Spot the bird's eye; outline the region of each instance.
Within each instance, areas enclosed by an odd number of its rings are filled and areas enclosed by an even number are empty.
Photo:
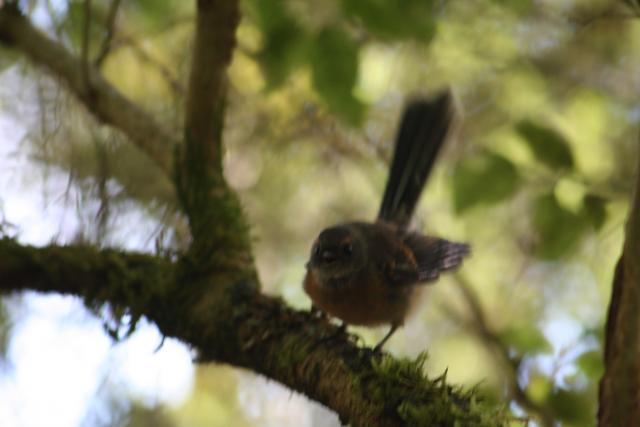
[[[314,244],[312,250],[312,255],[317,256],[320,254],[320,246],[318,244]]]
[[[353,245],[350,243],[346,243],[342,245],[342,250],[343,254],[347,256],[351,256],[353,252]]]

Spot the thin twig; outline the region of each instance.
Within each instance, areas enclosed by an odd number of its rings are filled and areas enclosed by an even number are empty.
[[[0,8],[0,44],[7,45],[26,54],[34,63],[44,66],[54,75],[65,82],[67,88],[102,122],[113,126],[123,132],[165,172],[167,176],[171,175],[173,168],[171,153],[180,140],[178,134],[168,129],[106,81],[102,75],[93,67],[87,67],[90,75],[91,91],[87,90],[80,74],[83,66],[79,57],[74,56],[60,43],[53,40],[35,27],[18,11],[11,10],[6,7]]]
[[[100,50],[94,61],[94,65],[99,68],[102,64],[110,52],[115,31],[115,23],[117,15],[118,10],[122,0],[112,0],[110,8],[108,12],[106,24],[105,29],[105,36],[102,43]]]
[[[521,407],[530,414],[539,419],[542,426],[551,427],[555,425],[553,415],[549,409],[532,401],[521,386],[518,380],[518,376],[522,363],[521,359],[511,356],[508,349],[501,340],[498,335],[488,323],[484,310],[477,296],[469,284],[464,278],[457,276],[456,280],[454,281],[461,292],[470,310],[471,317],[471,321],[468,322],[470,327],[480,339],[500,360],[505,369],[509,390],[510,397]]]
[[[60,19],[51,0],[47,0],[45,4],[48,13],[52,23],[53,30],[59,40],[61,38],[64,22],[62,19]]]
[[[85,20],[83,29],[83,33],[81,49],[81,57],[82,77],[85,88],[89,88],[90,86],[89,67],[90,69],[89,58],[89,40],[90,36],[91,16],[91,0],[85,0],[84,5],[84,10]]]

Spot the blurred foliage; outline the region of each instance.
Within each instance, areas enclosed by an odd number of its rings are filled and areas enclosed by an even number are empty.
[[[352,123],[361,123],[363,111],[362,103],[352,96],[344,96],[352,91],[357,79],[358,69],[357,46],[344,32],[336,28],[325,28],[318,34],[310,55],[310,60],[313,77],[314,88],[320,93],[330,109]]]
[[[134,405],[129,411],[126,418],[126,421],[123,423],[124,427],[176,427],[176,423],[172,422],[170,418],[166,415],[162,409],[157,407],[153,408],[148,408],[143,405]]]
[[[621,1],[489,0],[467,1],[245,0],[234,60],[230,70],[231,89],[226,129],[225,169],[229,182],[240,194],[254,230],[256,260],[265,292],[280,294],[291,304],[304,309],[310,305],[300,286],[309,247],[319,229],[341,220],[374,218],[384,182],[397,119],[405,99],[412,94],[429,93],[446,85],[452,87],[464,113],[458,136],[440,157],[415,221],[422,230],[473,244],[473,255],[460,272],[475,291],[487,321],[502,346],[519,361],[516,381],[530,399],[566,426],[594,425],[598,379],[602,372],[601,337],[592,331],[602,331],[614,263],[619,253],[637,144],[637,90],[640,86],[640,23],[634,10]],[[146,230],[158,250],[179,250],[187,239],[168,181],[116,131],[103,127],[50,79],[35,71],[17,54],[0,49],[0,112],[28,130],[22,147],[37,167],[22,173],[25,190],[62,176],[72,191],[50,195],[81,219],[83,238],[97,244],[127,244],[128,211],[142,212],[135,226]],[[194,2],[138,0],[121,2],[111,49],[101,69],[109,81],[175,130],[181,126],[185,82],[187,78]],[[433,287],[413,319],[389,342],[392,353],[415,355],[428,348],[427,368],[433,375],[448,369],[447,380],[481,387],[495,402],[510,402],[515,413],[528,415],[509,393],[509,373],[473,328],[474,318],[467,302],[448,275]],[[173,425],[336,425],[317,405],[311,409],[275,388],[259,386],[248,375],[199,368],[193,396],[181,407],[167,412]],[[85,21],[82,1],[39,1],[30,10],[34,20],[77,54]],[[90,54],[94,57],[103,45],[111,1],[93,0]],[[291,420],[273,409],[283,402],[308,416]],[[385,331],[356,329],[369,345]],[[259,402],[245,397],[252,392],[264,394]]]
[[[554,194],[550,193],[541,196],[535,200],[533,221],[535,227],[539,234],[538,255],[543,258],[557,258],[569,252],[578,242],[579,238],[583,235],[585,227],[585,222],[581,216],[560,205]]]
[[[525,139],[537,160],[547,165],[551,168],[558,169],[566,168],[569,169],[574,166],[574,162],[571,150],[567,142],[563,136],[553,130],[540,125],[528,120],[524,120],[516,125],[517,132]]]
[[[512,162],[500,155],[492,153],[484,153],[465,157],[456,169],[453,179],[454,192],[453,197],[455,211],[461,213],[474,205],[483,204],[493,204],[499,202],[513,194],[517,189],[520,179],[517,169]]]
[[[368,34],[385,40],[414,39],[429,42],[435,32],[435,2],[431,0],[411,0],[407,1],[397,0],[378,0],[365,3],[354,0],[343,0],[341,3],[345,16],[356,22],[356,25],[360,24]]]
[[[560,388],[551,393],[548,399],[548,403],[554,411],[556,416],[559,421],[564,422],[570,425],[580,426],[594,423],[594,415],[592,407],[592,403],[589,395],[580,390],[568,390]]]
[[[248,427],[252,425],[251,420],[241,406],[241,402],[238,398],[238,387],[237,374],[232,368],[221,366],[203,366],[198,368],[193,393],[181,407],[171,411],[170,416],[175,426],[194,427],[202,426],[219,427],[231,426]]]
[[[500,339],[507,347],[521,355],[531,355],[542,352],[547,353],[551,351],[552,347],[544,335],[536,325],[527,324],[520,326],[512,326],[508,328],[500,334]]]

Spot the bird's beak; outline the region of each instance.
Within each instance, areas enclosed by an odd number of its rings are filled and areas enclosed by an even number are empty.
[[[337,258],[335,252],[328,250],[326,250],[322,252],[321,257],[322,261],[326,263],[330,263],[336,260]]]

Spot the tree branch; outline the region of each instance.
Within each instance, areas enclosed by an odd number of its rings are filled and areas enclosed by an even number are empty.
[[[108,302],[112,304],[131,308],[146,307],[157,302],[155,298],[159,290],[167,288],[166,284],[169,277],[167,271],[173,266],[163,259],[142,254],[126,253],[114,250],[98,250],[89,246],[52,246],[41,248],[21,245],[9,238],[4,237],[0,239],[0,293],[31,290],[42,292],[54,292],[79,296],[91,307],[95,304]]]
[[[235,32],[239,19],[238,1],[232,0],[198,0],[194,46],[186,105],[185,128],[188,134],[188,143],[196,144],[203,162],[221,172],[221,135],[224,104],[226,100],[226,70],[230,62],[235,45]]]
[[[121,0],[112,0],[107,17],[105,29],[105,36],[102,43],[100,50],[96,57],[94,61],[94,65],[99,69],[110,52],[112,47],[112,43],[115,32],[115,23],[117,15]]]
[[[177,175],[177,189],[183,209],[187,215],[193,239],[188,256],[201,271],[228,271],[232,276],[239,272],[250,273],[252,277],[239,277],[226,283],[232,283],[237,280],[257,284],[247,224],[237,197],[229,188],[222,174],[222,139],[227,86],[226,70],[231,60],[235,44],[235,33],[239,20],[238,0],[197,0],[197,15],[191,68],[186,101],[185,142],[180,153]],[[224,223],[224,230],[219,226]]]
[[[127,309],[135,318],[144,315],[157,324],[164,335],[175,337],[199,350],[200,361],[215,361],[246,368],[275,380],[326,405],[338,413],[342,421],[357,426],[450,426],[455,425],[494,426],[506,424],[507,419],[478,404],[473,392],[465,392],[445,384],[445,378],[426,379],[422,371],[423,357],[416,361],[396,360],[387,355],[375,355],[370,350],[357,347],[348,336],[335,334],[337,328],[323,319],[289,308],[278,299],[254,293],[251,286],[235,286],[215,295],[190,283],[176,282],[171,270],[179,265],[158,257],[85,247],[53,246],[42,248],[23,246],[8,238],[1,238],[0,243],[0,293],[30,290],[78,295],[91,306],[106,303]]]
[[[89,71],[90,67],[89,58],[89,48],[91,24],[91,0],[84,0],[84,20],[81,49],[81,60],[83,85],[87,86],[86,90],[90,90],[90,82]]]
[[[640,418],[640,244],[640,148],[639,150],[635,186],[625,231],[625,240],[622,253],[615,270],[606,329],[605,358],[605,373],[600,384],[600,397],[598,417],[598,425],[602,427],[635,425]]]
[[[150,116],[129,100],[103,78],[93,67],[88,67],[89,87],[83,83],[82,71],[84,66],[81,60],[73,55],[60,44],[52,40],[36,28],[15,8],[8,4],[0,8],[0,43],[24,52],[37,64],[46,67],[57,77],[64,81],[68,87],[96,117],[122,131],[166,173],[170,174],[172,170],[172,150],[178,141],[169,131],[165,129]]]

